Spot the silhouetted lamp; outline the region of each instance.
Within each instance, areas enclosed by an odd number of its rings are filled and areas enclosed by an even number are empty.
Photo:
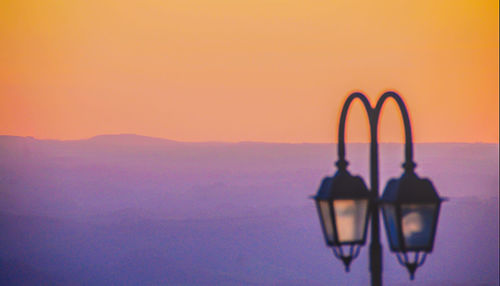
[[[419,178],[414,172],[412,135],[409,114],[403,99],[396,92],[388,91],[381,96],[374,107],[365,95],[357,91],[349,95],[342,108],[338,130],[338,170],[335,176],[324,178],[315,199],[320,221],[327,245],[332,247],[336,257],[343,261],[348,272],[351,261],[359,254],[359,249],[365,243],[367,226],[370,216],[371,220],[369,263],[371,286],[382,286],[382,248],[380,243],[379,206],[382,210],[391,251],[396,252],[399,263],[409,270],[412,280],[416,269],[424,263],[426,255],[432,251],[435,237],[440,207],[443,199],[439,197],[430,180]],[[379,199],[378,132],[380,113],[385,102],[390,98],[396,101],[403,120],[405,137],[405,154],[404,173],[400,178],[389,181],[381,199]],[[359,99],[363,104],[368,118],[370,129],[370,192],[360,177],[354,177],[346,170],[347,164],[345,160],[345,128],[348,111],[354,99]],[[348,253],[344,248],[350,247]]]
[[[391,251],[396,252],[399,263],[407,267],[410,277],[413,281],[415,270],[424,263],[427,253],[432,252],[440,208],[440,205],[443,199],[439,197],[433,185],[430,180],[419,178],[410,167],[399,179],[392,179],[388,182],[381,199],[381,204],[388,238]],[[413,252],[413,259],[410,257]]]
[[[336,174],[332,177],[328,177],[324,178],[315,199],[318,212],[326,243],[333,248],[334,255],[343,261],[347,272],[351,262],[359,253],[359,248],[365,243],[371,195],[361,177],[357,176],[353,176],[346,170],[345,166],[340,166]]]

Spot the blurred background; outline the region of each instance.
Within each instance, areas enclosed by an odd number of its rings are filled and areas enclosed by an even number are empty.
[[[88,140],[56,141],[0,136],[0,274],[0,284],[15,285],[352,285],[365,285],[369,283],[367,247],[363,247],[349,274],[345,274],[341,263],[325,245],[314,203],[308,196],[315,194],[322,178],[333,173],[337,147],[331,144],[205,143],[185,143],[132,135],[94,137]],[[398,264],[395,255],[390,253],[384,229],[381,230],[384,253],[384,283],[390,285],[498,285],[499,179],[498,144],[440,144],[416,144],[415,158],[420,176],[431,178],[440,195],[451,199],[442,206],[434,249],[423,266],[417,270],[415,281],[410,282],[406,269]],[[390,177],[399,177],[402,172],[403,150],[401,144],[382,144],[380,153],[381,163],[381,189]],[[368,144],[349,144],[347,150],[351,173],[368,178]]]

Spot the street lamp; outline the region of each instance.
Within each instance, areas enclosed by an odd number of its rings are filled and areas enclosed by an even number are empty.
[[[343,261],[347,271],[352,260],[357,257],[361,246],[365,244],[368,221],[371,215],[370,268],[372,285],[378,286],[382,284],[382,248],[380,243],[379,206],[382,210],[388,238],[391,251],[396,252],[399,263],[407,267],[413,281],[415,270],[424,263],[427,254],[432,251],[438,220],[440,205],[443,199],[439,197],[430,180],[419,178],[414,171],[416,165],[413,161],[413,149],[411,127],[407,109],[401,97],[397,93],[389,91],[383,94],[373,109],[367,97],[358,92],[351,94],[346,100],[342,109],[338,132],[338,160],[336,164],[338,170],[333,177],[325,177],[315,198],[321,226],[325,237],[326,244],[332,248],[335,256]],[[402,116],[405,130],[405,154],[404,173],[400,178],[389,181],[381,199],[379,199],[378,148],[378,122],[383,104],[387,98],[393,98],[397,103]],[[369,192],[361,177],[351,175],[347,170],[348,163],[345,159],[345,125],[349,106],[354,99],[361,99],[369,120],[371,137],[370,148],[370,190]],[[409,259],[413,252],[413,260]]]
[[[430,180],[420,178],[413,172],[405,172],[399,179],[390,179],[382,196],[381,203],[383,215],[390,247],[392,252],[396,252],[398,261],[401,265],[406,266],[410,274],[411,281],[413,280],[416,268],[422,265],[426,258],[426,254],[432,252],[439,213],[440,205],[443,200],[439,197]],[[413,260],[410,260],[409,256],[410,251],[414,253]]]
[[[318,212],[321,224],[327,245],[332,247],[335,256],[343,261],[347,272],[349,271],[349,267],[352,260],[358,256],[360,247],[365,243],[370,201],[371,195],[362,179],[358,176],[354,177],[348,172],[344,166],[340,168],[334,176],[325,178],[322,183],[317,195],[315,197]]]

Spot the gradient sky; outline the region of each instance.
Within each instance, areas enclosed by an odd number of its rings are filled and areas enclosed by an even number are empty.
[[[499,142],[499,1],[293,1],[218,1],[108,1],[3,1],[0,5],[0,134],[59,139],[78,139],[106,133],[131,133],[188,141],[213,141],[336,142],[336,127],[342,102],[351,90],[362,90],[373,100],[386,90],[393,89],[401,93],[409,106],[416,142]],[[384,110],[380,137],[382,141],[401,141],[401,124],[394,103]],[[368,141],[366,119],[358,102],[352,110],[347,135],[349,141]]]

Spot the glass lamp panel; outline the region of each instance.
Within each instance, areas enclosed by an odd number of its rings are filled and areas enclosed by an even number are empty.
[[[437,206],[431,203],[432,204],[402,204],[401,209],[402,219],[401,223],[403,236],[406,248],[411,249],[428,248],[432,242],[433,225],[435,213]]]
[[[334,232],[333,227],[332,218],[330,214],[329,204],[328,201],[319,201],[318,206],[320,211],[322,224],[323,224],[323,230],[327,239],[329,243],[333,243],[334,239]]]
[[[334,200],[333,205],[339,243],[343,243],[359,241],[363,239],[364,234],[368,208],[368,199],[363,199],[361,200]]]
[[[397,222],[396,209],[394,205],[390,204],[384,204],[382,208],[384,217],[384,223],[385,223],[388,234],[389,241],[391,245],[392,249],[397,250],[401,247],[399,246],[398,231],[398,226]]]

